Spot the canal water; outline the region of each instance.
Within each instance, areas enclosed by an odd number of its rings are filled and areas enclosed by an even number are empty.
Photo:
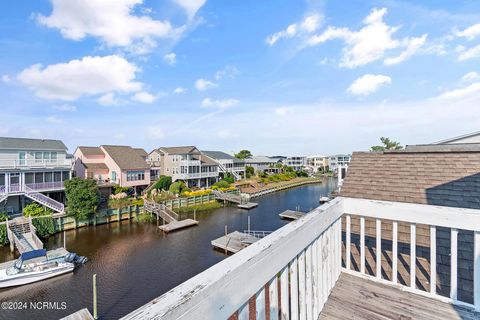
[[[66,232],[67,250],[89,257],[89,263],[78,268],[72,273],[25,286],[0,290],[0,302],[21,302],[27,310],[0,310],[0,319],[58,319],[86,307],[92,312],[92,275],[97,273],[98,312],[101,319],[117,319],[159,296],[225,258],[224,254],[212,249],[210,241],[223,235],[225,224],[230,232],[236,230],[242,231],[247,228],[248,215],[250,217],[252,230],[274,231],[289,222],[279,218],[278,213],[288,209],[295,210],[298,205],[301,211],[307,211],[318,206],[320,196],[325,196],[335,188],[335,180],[326,178],[322,184],[308,185],[263,196],[255,199],[259,206],[249,211],[228,207],[197,215],[200,225],[166,235],[158,231],[155,224],[137,223],[130,221],[87,227]],[[63,246],[63,235],[59,234],[50,238],[46,244],[47,250]],[[7,247],[0,248],[0,263],[12,258]]]

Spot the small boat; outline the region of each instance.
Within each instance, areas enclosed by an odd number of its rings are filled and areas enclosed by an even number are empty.
[[[74,253],[69,253],[63,256],[52,258],[48,258],[45,249],[40,249],[22,253],[19,259],[11,266],[5,269],[0,269],[0,288],[3,288],[28,284],[71,272],[74,270],[76,263],[85,263],[87,258],[78,256]]]
[[[320,204],[323,204],[330,201],[331,199],[329,197],[323,196],[319,199]]]

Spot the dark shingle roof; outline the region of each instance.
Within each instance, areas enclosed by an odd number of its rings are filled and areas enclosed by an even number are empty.
[[[378,200],[403,202],[434,205],[480,209],[480,152],[404,152],[386,152],[354,153],[348,168],[348,172],[341,190],[340,196]]]
[[[211,158],[218,160],[223,159],[233,160],[233,162],[238,163],[244,163],[244,161],[235,157],[232,156],[224,152],[220,151],[200,151],[204,154],[210,157]]]
[[[38,150],[61,151],[67,151],[67,148],[63,142],[59,140],[43,139],[18,138],[17,138],[0,137],[0,149],[17,150]]]
[[[138,151],[133,148],[129,146],[119,146],[105,145],[101,147],[105,150],[105,151],[115,162],[122,170],[135,169],[149,169],[149,166],[143,158],[139,155]]]
[[[193,155],[192,158],[196,160],[200,160],[202,163],[202,164],[207,165],[217,166],[218,164],[215,160],[206,155]]]
[[[83,155],[88,156],[100,155],[104,155],[104,153],[100,147],[95,147],[79,146],[78,148],[82,153]]]
[[[149,155],[148,154],[143,148],[133,148],[137,153],[140,156],[144,158],[145,158]]]
[[[102,163],[82,163],[83,165],[86,169],[97,170],[109,170],[106,164]]]

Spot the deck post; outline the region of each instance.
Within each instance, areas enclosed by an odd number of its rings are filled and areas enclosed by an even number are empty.
[[[360,217],[360,256],[361,254],[360,261],[361,269],[360,271],[363,275],[365,272],[365,219],[362,215],[362,217]]]
[[[414,289],[416,288],[416,224],[411,222],[410,227],[410,287]]]
[[[480,231],[476,231],[474,234],[474,291],[474,301],[475,309],[480,312]]]
[[[397,283],[398,279],[398,222],[393,220],[392,225],[392,281],[393,283]]]
[[[351,217],[350,215],[346,215],[346,260],[346,269],[349,270],[350,270],[351,262]]]
[[[382,274],[381,276],[382,263],[382,259],[381,238],[381,219],[376,219],[376,277],[381,280]]]
[[[436,294],[436,277],[437,279],[436,272],[436,227],[432,225],[430,227],[430,293],[432,294]]]
[[[457,248],[458,230],[453,228],[451,230],[451,264],[450,262],[451,269],[450,276],[451,274],[450,287],[451,289],[450,294],[450,298],[453,300],[457,300],[457,294],[458,290],[457,285]]]

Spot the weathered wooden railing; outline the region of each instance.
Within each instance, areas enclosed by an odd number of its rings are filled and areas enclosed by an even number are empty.
[[[250,312],[254,312],[257,319],[265,319],[267,312],[271,319],[316,319],[341,273],[341,217],[343,213],[342,199],[336,199],[318,208],[303,218],[285,226],[230,257],[213,266],[125,317],[125,319],[226,319],[237,312],[239,319],[248,319]],[[256,307],[251,307],[249,302],[254,300]]]
[[[345,213],[345,271],[369,277],[382,282],[399,284],[398,274],[399,258],[399,222],[409,225],[410,241],[407,243],[409,247],[408,275],[410,282],[402,286],[403,289],[428,296],[451,303],[463,305],[480,310],[480,210],[434,206],[404,203],[345,198],[343,202]],[[444,297],[437,292],[437,228],[448,228],[450,233],[450,245],[446,248],[450,257],[450,282],[442,285],[450,286],[449,297]],[[419,245],[417,241],[417,225],[427,232],[422,241],[429,246],[430,254],[428,258],[429,270],[427,270],[429,278],[429,288],[422,290],[417,287],[417,249]],[[366,275],[365,264],[365,254],[367,246],[365,245],[366,233],[365,218],[375,219],[375,275]],[[458,269],[459,265],[467,265],[467,269],[473,271],[473,281],[472,304],[458,299]],[[353,271],[352,265],[351,242],[352,231],[351,222],[352,217],[359,217],[360,221],[359,231],[360,245],[359,270]],[[459,230],[473,232],[473,252],[471,261],[458,253]],[[382,238],[391,238],[391,276],[389,280],[382,276]],[[382,235],[382,224],[388,224],[392,226],[388,233]]]

